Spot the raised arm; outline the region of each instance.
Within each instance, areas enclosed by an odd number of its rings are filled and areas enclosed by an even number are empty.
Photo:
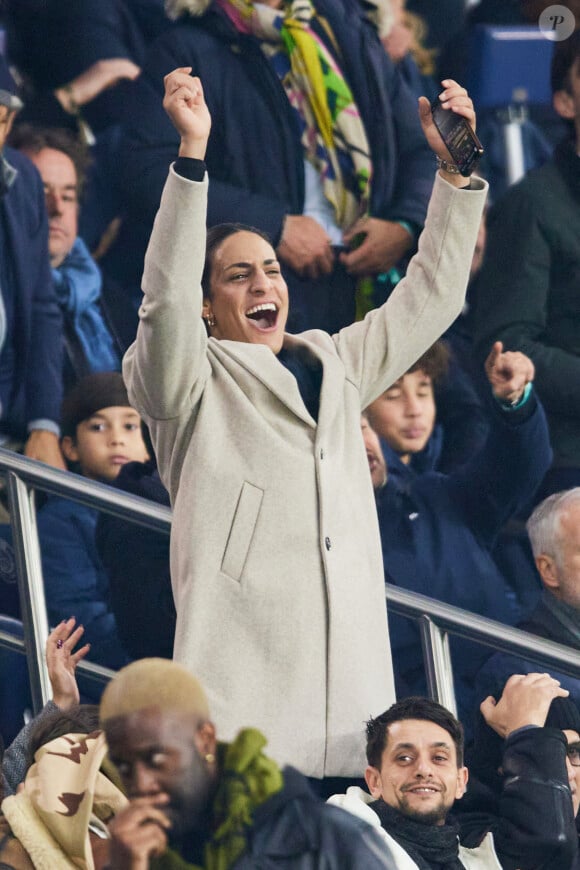
[[[528,870],[539,867],[571,867],[577,852],[577,837],[566,763],[566,742],[561,730],[543,727],[553,698],[569,695],[558,682],[545,673],[510,676],[498,703],[491,697],[482,702],[481,711],[486,721],[505,741],[502,762],[503,787],[499,803],[499,813],[493,832],[496,851],[505,870]]]
[[[491,547],[505,522],[529,503],[550,465],[552,455],[548,429],[543,409],[531,388],[534,377],[534,366],[530,359],[522,353],[505,351],[501,342],[495,342],[485,364],[485,369],[491,393],[488,403],[490,430],[484,445],[462,468],[449,475],[441,485],[446,487],[453,501],[460,506],[463,518],[485,546]]]
[[[363,321],[342,330],[335,338],[336,347],[346,367],[348,376],[361,392],[361,407],[365,407],[400,377],[445,330],[459,313],[463,304],[470,266],[488,186],[483,182],[440,170],[437,176],[417,254],[411,260],[406,275],[383,306],[369,313]],[[447,79],[442,95],[442,105],[475,125],[475,115],[472,103],[466,91],[453,81]],[[450,161],[450,155],[432,120],[429,101],[423,97],[419,100],[419,114],[424,134],[436,157]]]
[[[149,421],[177,417],[188,404],[194,405],[201,395],[209,370],[206,355],[207,338],[201,319],[201,280],[205,256],[205,231],[207,196],[207,179],[192,181],[178,173],[171,167],[146,255],[143,282],[144,297],[139,314],[140,320],[136,341],[128,350],[123,363],[123,372],[132,403]],[[211,124],[200,80],[190,76],[190,67],[182,67],[165,76],[164,108],[180,135],[179,161],[203,161]],[[205,166],[198,164],[200,179]]]

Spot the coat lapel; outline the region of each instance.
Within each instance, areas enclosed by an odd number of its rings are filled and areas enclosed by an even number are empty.
[[[332,424],[342,407],[344,394],[344,367],[336,352],[330,352],[314,343],[299,336],[287,334],[284,341],[284,347],[296,353],[300,354],[306,359],[316,359],[322,366],[323,370],[318,421],[318,430],[319,436],[323,435]]]
[[[264,345],[222,340],[210,339],[209,346],[227,367],[241,365],[295,415],[306,424],[315,429],[317,424],[305,407],[295,377],[276,358],[270,349]],[[297,336],[285,334],[284,347],[306,359],[316,360],[323,366],[323,380],[322,384],[318,426],[324,428],[334,419],[341,402],[344,373],[342,364],[337,356]],[[251,394],[251,379],[245,387]]]
[[[240,365],[253,377],[239,383],[255,405],[259,405],[259,394],[253,395],[253,378],[266,388],[297,417],[314,429],[317,424],[307,410],[301,397],[296,380],[292,374],[278,361],[270,349],[264,345],[224,340],[209,339],[209,346],[227,368],[231,369]]]

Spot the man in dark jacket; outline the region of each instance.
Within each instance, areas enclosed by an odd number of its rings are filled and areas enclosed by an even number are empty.
[[[547,412],[554,455],[553,466],[539,496],[580,484],[580,297],[578,290],[580,261],[580,30],[570,37],[555,44],[552,66],[553,103],[557,113],[569,123],[571,136],[559,145],[551,161],[539,169],[533,170],[495,205],[489,216],[486,254],[480,278],[475,316],[476,346],[481,359],[487,354],[493,341],[500,338],[508,349],[522,351],[533,360],[536,370],[536,387]]]
[[[580,651],[580,570],[577,564],[577,554],[580,548],[580,486],[573,489],[551,495],[538,505],[527,522],[527,528],[537,569],[543,588],[541,597],[535,608],[517,627],[546,639]],[[477,676],[476,695],[480,699],[488,695],[498,696],[507,680],[513,673],[525,673],[539,669],[540,665],[506,653],[496,653],[485,664]],[[570,693],[571,697],[580,708],[580,679],[556,672],[555,668],[549,666],[550,671]]]
[[[168,6],[178,20],[150,49],[127,112],[122,174],[127,212],[118,240],[103,266],[126,293],[131,292],[135,313],[128,340],[134,338],[143,257],[167,172],[178,145],[177,135],[162,107],[163,77],[177,67],[191,67],[193,75],[203,75],[205,98],[214,121],[207,154],[208,170],[212,179],[208,209],[208,226],[236,220],[266,231],[276,247],[290,291],[290,333],[317,326],[332,333],[355,319],[355,289],[359,276],[384,274],[369,304],[383,300],[394,279],[391,268],[400,266],[414,245],[416,231],[423,224],[433,180],[433,163],[417,122],[416,102],[384,50],[359,0],[316,0],[310,25],[327,61],[336,66],[340,92],[351,96],[354,116],[360,117],[372,170],[368,195],[359,204],[364,226],[354,218],[347,229],[323,191],[322,178],[328,176],[305,149],[301,112],[289,101],[280,65],[282,52],[271,58],[264,40],[254,36],[233,3],[202,0],[173,0]],[[344,171],[345,188],[349,190],[349,171]],[[343,140],[334,130],[333,141]],[[357,251],[346,249],[358,242]]]
[[[48,232],[42,183],[38,174],[28,159],[4,145],[20,103],[15,94],[15,86],[4,60],[0,57],[0,443],[20,445],[24,443],[25,454],[60,468],[65,468],[58,442],[58,426],[60,403],[62,396],[62,324],[50,273],[48,249]]]
[[[65,354],[64,380],[67,388],[89,372],[120,370],[120,360],[101,308],[101,274],[84,241],[78,234],[78,223],[80,206],[89,158],[87,149],[66,130],[57,128],[42,128],[20,123],[11,134],[11,145],[26,155],[36,166],[43,181],[49,225],[49,257],[56,294],[63,315]]]
[[[574,741],[568,750],[567,735],[557,728],[544,727],[552,703],[568,694],[546,673],[513,677],[498,703],[488,698],[481,711],[486,721],[503,742],[497,761],[500,794],[492,812],[472,803],[472,811],[452,816],[466,791],[469,773],[463,758],[463,730],[459,721],[437,702],[418,697],[404,699],[367,723],[367,767],[364,775],[370,794],[354,786],[344,795],[332,796],[331,802],[370,822],[381,832],[385,846],[392,850],[396,867],[443,868],[451,870],[537,870],[541,868],[571,869],[577,856],[577,834],[574,821],[579,802],[574,761],[578,760],[578,732],[571,732]]]
[[[386,581],[509,624],[514,624],[519,615],[509,588],[492,558],[491,551],[497,534],[509,517],[528,503],[549,465],[551,454],[544,413],[531,388],[534,367],[522,353],[503,353],[497,342],[485,366],[493,397],[490,402],[491,431],[483,449],[461,470],[448,475],[431,472],[397,479],[389,477],[384,487],[375,486]],[[425,687],[420,639],[416,625],[400,617],[390,615],[391,642],[396,665],[397,695],[423,694]],[[472,705],[472,684],[477,671],[488,652],[461,639],[454,639],[458,699],[461,717],[465,722]],[[381,445],[371,429],[365,425],[363,432],[371,470],[382,460]]]
[[[203,688],[182,665],[162,659],[143,659],[121,670],[106,688],[100,706],[100,717],[106,734],[111,759],[117,766],[129,798],[129,806],[111,821],[110,870],[129,870],[139,865],[153,868],[219,867],[225,870],[249,870],[258,866],[283,867],[287,870],[336,870],[343,867],[395,870],[389,852],[369,825],[319,801],[311,793],[303,776],[290,767],[282,770],[262,752],[266,739],[255,729],[243,729],[231,744],[218,743]]]

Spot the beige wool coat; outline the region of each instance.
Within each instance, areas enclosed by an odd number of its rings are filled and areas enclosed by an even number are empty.
[[[170,170],[146,257],[138,333],[124,360],[123,371],[131,401],[150,426],[161,476],[170,493],[173,509],[171,572],[177,612],[175,658],[190,668],[205,686],[220,739],[231,740],[240,727],[256,726],[268,737],[268,753],[281,763],[291,763],[310,776],[359,776],[364,768],[364,722],[394,702],[379,532],[372,488],[360,427],[360,411],[408,369],[456,317],[462,307],[470,263],[486,193],[482,181],[475,190],[458,191],[438,176],[420,248],[404,279],[383,307],[332,337],[318,330],[285,338],[285,346],[306,358],[320,360],[323,370],[318,423],[307,412],[294,378],[267,346],[207,338],[201,318],[201,276],[204,259],[207,180],[193,183]]]

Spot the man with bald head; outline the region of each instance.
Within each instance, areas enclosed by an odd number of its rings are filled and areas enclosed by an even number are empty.
[[[111,823],[111,870],[136,870],[199,867],[248,870],[266,859],[272,867],[279,865],[288,870],[314,870],[353,866],[371,870],[395,867],[373,828],[337,808],[325,805],[311,793],[304,777],[289,766],[282,770],[262,752],[267,740],[255,729],[246,728],[229,744],[219,743],[202,686],[183,666],[165,659],[142,659],[122,669],[106,688],[101,701],[100,718],[106,734],[111,760],[116,764],[131,803]]]

